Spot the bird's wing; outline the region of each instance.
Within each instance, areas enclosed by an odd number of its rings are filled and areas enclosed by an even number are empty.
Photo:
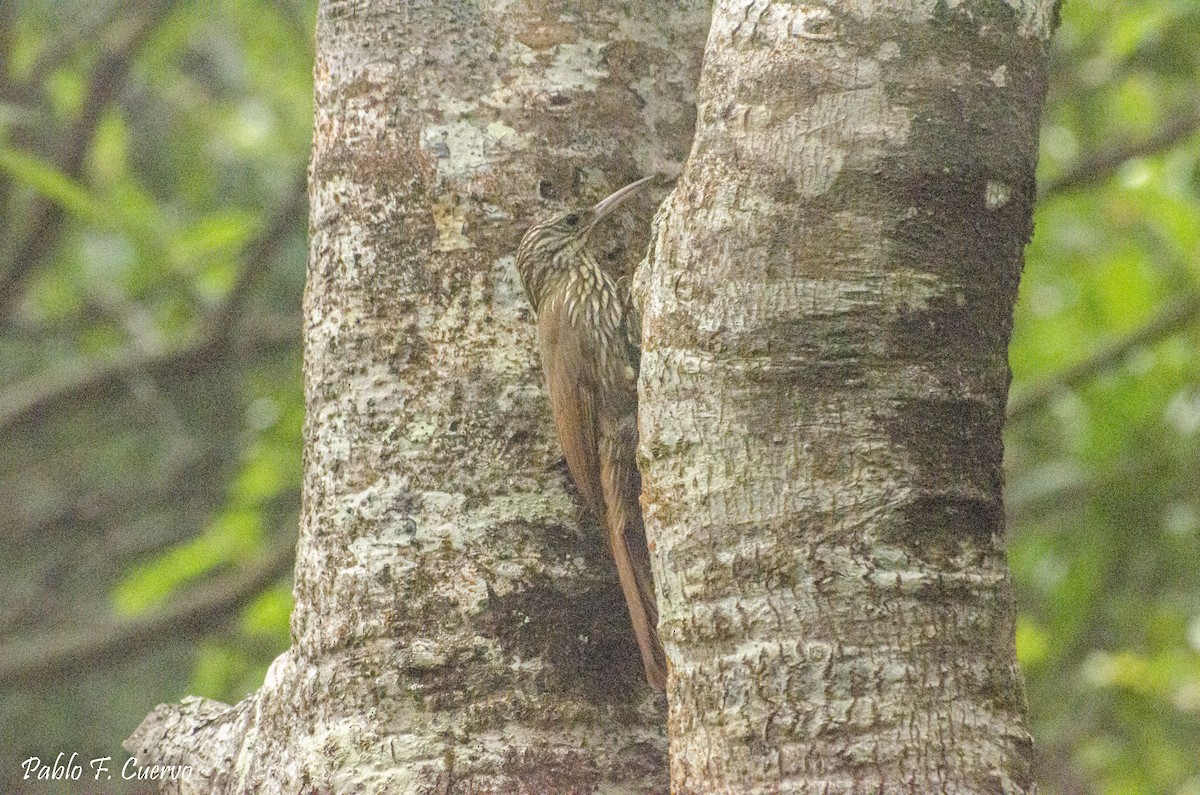
[[[580,347],[583,337],[571,328],[567,312],[561,300],[547,300],[538,319],[542,364],[556,428],[572,478],[585,503],[599,521],[603,522],[605,513],[598,458],[598,407],[595,400],[597,389],[585,364],[585,352]]]

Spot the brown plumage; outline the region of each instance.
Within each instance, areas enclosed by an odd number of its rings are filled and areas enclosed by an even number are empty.
[[[640,355],[640,330],[626,292],[589,255],[586,246],[591,228],[651,178],[645,178],[622,188],[593,207],[563,212],[531,227],[522,240],[515,262],[536,315],[542,363],[555,423],[571,476],[589,509],[605,525],[649,684],[660,692],[665,686],[667,668],[663,650],[656,633],[658,615],[640,504],[641,479],[636,464],[637,428],[637,374]]]

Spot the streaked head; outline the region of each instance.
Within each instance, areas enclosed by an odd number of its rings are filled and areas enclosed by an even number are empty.
[[[536,310],[547,284],[547,276],[555,271],[569,266],[569,258],[576,256],[587,242],[590,233],[596,224],[612,213],[627,199],[654,178],[644,177],[616,191],[590,208],[572,209],[561,212],[533,225],[525,234],[518,249],[516,265],[527,293]]]

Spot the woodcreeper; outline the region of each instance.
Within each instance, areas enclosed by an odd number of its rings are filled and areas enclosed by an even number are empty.
[[[628,290],[599,266],[586,248],[592,228],[650,180],[650,176],[625,186],[590,208],[564,211],[530,227],[517,250],[516,266],[537,318],[541,360],[555,424],[570,474],[586,505],[606,529],[648,681],[654,690],[664,690],[667,670],[664,652],[656,633],[658,614],[640,503],[641,481],[636,463],[637,431],[637,379],[640,355],[640,324],[629,300]]]

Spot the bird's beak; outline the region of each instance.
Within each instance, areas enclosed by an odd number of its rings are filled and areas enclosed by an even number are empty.
[[[612,213],[629,197],[654,178],[653,174],[638,180],[621,188],[594,205],[592,211],[593,215],[592,226],[596,223]]]

